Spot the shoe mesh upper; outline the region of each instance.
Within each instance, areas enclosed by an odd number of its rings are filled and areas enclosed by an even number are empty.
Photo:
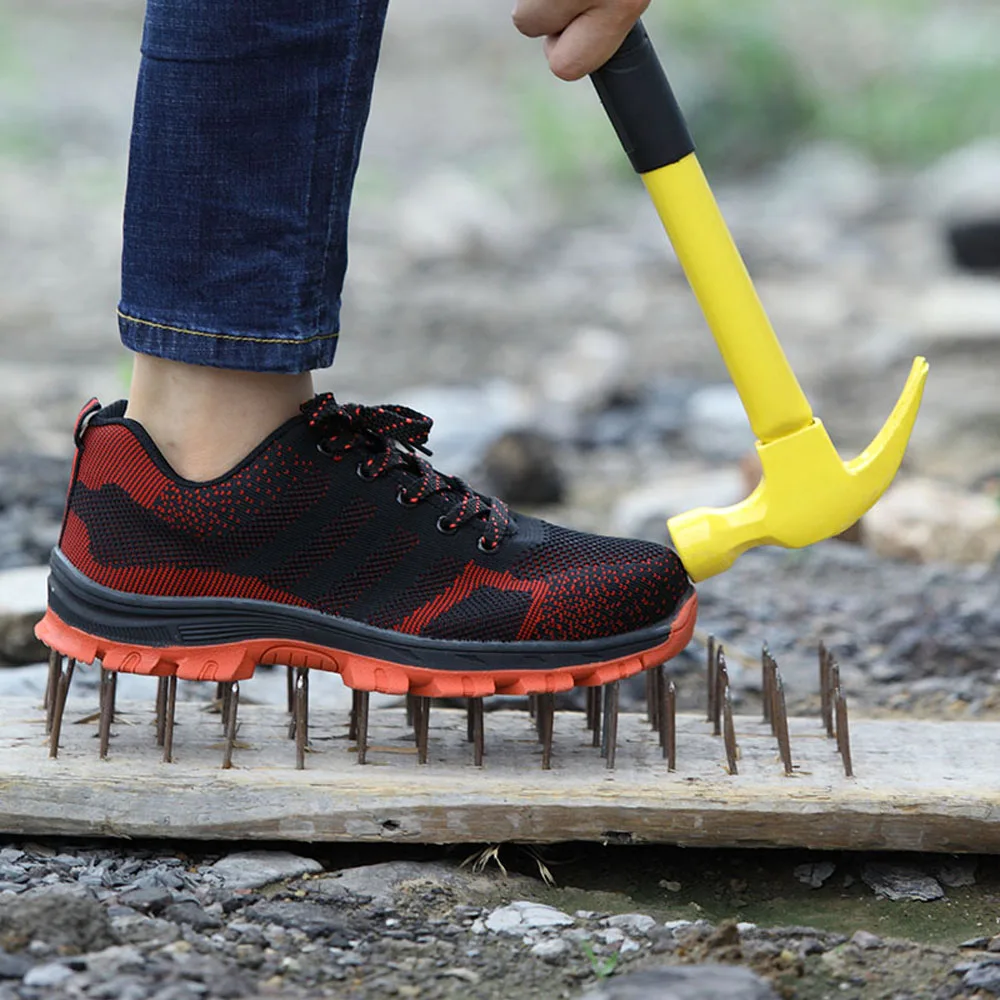
[[[445,639],[495,641],[558,640],[570,642],[631,632],[669,618],[689,591],[689,580],[674,552],[652,543],[587,534],[514,515],[497,549],[484,552],[477,544],[490,513],[489,498],[476,500],[475,514],[446,534],[438,521],[455,508],[454,495],[428,494],[419,504],[401,502],[399,492],[413,486],[414,474],[401,462],[369,481],[357,472],[366,441],[357,442],[354,452],[325,454],[318,449],[315,431],[303,420],[289,421],[230,475],[209,483],[193,484],[174,477],[139,426],[105,410],[92,421],[83,439],[60,546],[69,560],[95,582],[121,591],[164,596],[249,598],[313,608],[387,629]]]

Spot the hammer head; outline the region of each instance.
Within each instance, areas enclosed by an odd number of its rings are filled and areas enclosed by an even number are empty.
[[[670,519],[667,524],[675,547],[690,576],[697,582],[728,569],[739,555],[753,547],[768,544],[797,549],[837,535],[858,520],[887,489],[900,467],[921,401],[928,368],[925,358],[917,358],[891,415],[872,443],[856,459],[842,461],[821,421],[815,418],[803,428],[756,447],[764,474],[754,492],[739,504],[722,509],[698,508]]]

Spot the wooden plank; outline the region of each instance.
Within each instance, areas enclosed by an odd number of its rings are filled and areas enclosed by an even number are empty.
[[[579,713],[557,713],[552,771],[540,770],[540,748],[526,712],[487,712],[485,767],[473,767],[464,712],[432,707],[429,765],[419,766],[402,709],[371,710],[369,765],[357,765],[348,741],[346,716],[313,706],[306,771],[296,771],[285,713],[272,707],[243,705],[233,770],[223,771],[221,719],[196,703],[179,703],[174,764],[163,764],[155,744],[151,702],[120,705],[108,760],[99,760],[96,721],[78,722],[97,708],[92,701],[69,700],[59,759],[48,760],[42,710],[33,702],[12,699],[0,707],[0,827],[6,834],[318,841],[472,842],[589,840],[707,845],[992,852],[1000,850],[1000,775],[996,767],[1000,722],[853,721],[854,779],[846,779],[833,743],[822,734],[818,718],[790,720],[794,775],[784,776],[774,740],[757,719],[736,717],[740,774],[727,774],[723,744],[700,717],[678,718],[678,770],[670,773],[643,718],[622,714],[615,771],[606,770]]]

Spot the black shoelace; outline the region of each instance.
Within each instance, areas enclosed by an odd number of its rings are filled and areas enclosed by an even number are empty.
[[[484,525],[477,545],[485,552],[494,551],[507,533],[510,525],[510,511],[503,501],[478,494],[459,478],[441,474],[414,452],[432,453],[425,447],[432,425],[431,418],[406,407],[397,405],[367,406],[352,403],[338,404],[332,394],[324,393],[301,406],[310,426],[320,435],[319,449],[337,462],[352,453],[359,455],[357,474],[365,479],[376,479],[396,469],[409,475],[396,494],[400,504],[419,504],[435,494],[452,500],[452,506],[437,519],[437,530],[450,535],[464,524],[477,519]]]

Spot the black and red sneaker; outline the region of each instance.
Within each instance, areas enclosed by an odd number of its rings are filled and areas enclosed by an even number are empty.
[[[87,405],[76,428],[77,453],[60,542],[52,556],[48,610],[36,631],[41,640],[63,655],[118,671],[225,682],[249,678],[257,664],[279,664],[335,671],[354,689],[439,697],[542,693],[607,683],[636,673],[678,654],[691,638],[698,601],[677,555],[657,544],[578,533],[509,511],[505,504],[435,471],[415,450],[423,450],[432,421],[407,408],[340,405],[325,394],[308,403],[227,475],[207,483],[188,482],[174,474],[140,424],[124,417],[125,403]]]

